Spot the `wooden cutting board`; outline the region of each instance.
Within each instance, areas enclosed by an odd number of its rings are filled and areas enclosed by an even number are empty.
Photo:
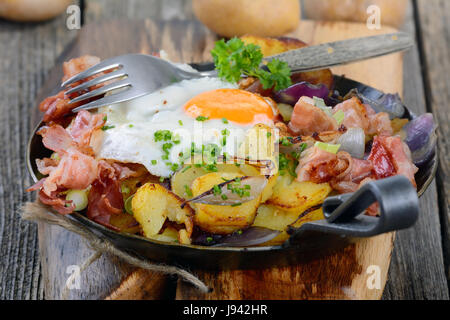
[[[39,224],[39,243],[44,282],[45,298],[50,299],[68,298],[73,299],[159,299],[163,298],[190,299],[380,299],[385,285],[395,235],[392,233],[364,240],[332,255],[310,263],[284,268],[276,268],[264,270],[208,272],[198,271],[197,275],[214,290],[209,294],[200,294],[190,285],[169,277],[142,270],[136,270],[109,256],[100,257],[81,274],[80,285],[63,293],[68,277],[93,254],[80,237],[58,227]],[[77,38],[63,53],[38,97],[38,101],[51,94],[58,86],[62,74],[60,62],[85,54],[90,54],[105,58],[128,53],[151,53],[164,49],[171,59],[178,62],[197,62],[211,60],[209,53],[217,37],[196,21],[174,21],[170,22],[115,20],[83,26]],[[401,53],[371,60],[334,68],[333,72],[365,83],[383,91],[403,94],[403,65]],[[289,35],[313,44],[396,31],[387,27],[380,30],[369,30],[366,25],[336,22],[326,22],[302,21],[297,30]],[[380,276],[379,287],[367,286],[367,282],[374,284],[371,279],[376,275]],[[41,117],[37,111],[32,117],[35,124]]]

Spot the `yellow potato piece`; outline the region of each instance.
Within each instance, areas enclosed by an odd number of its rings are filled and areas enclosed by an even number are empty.
[[[132,209],[134,214],[134,218],[138,221],[142,228],[144,236],[151,238],[158,234],[162,228],[164,222],[168,219],[179,224],[184,224],[188,235],[191,235],[193,227],[193,211],[188,204],[182,210],[181,205],[183,203],[182,199],[177,196],[173,193],[162,186],[158,184],[147,183],[138,189],[132,200]]]
[[[261,196],[256,199],[243,203],[239,206],[223,206],[200,204],[192,204],[196,212],[194,221],[200,228],[211,233],[224,234],[229,234],[241,229],[245,228],[252,224],[261,198]],[[229,180],[239,177],[244,175],[235,173],[216,172],[204,175],[195,179],[192,184],[192,190],[194,197],[199,195],[213,188],[214,186],[224,182],[223,178]]]
[[[280,209],[287,211],[302,212],[311,207],[322,203],[332,190],[328,183],[321,184],[317,184],[310,182],[300,182],[293,180],[287,173],[283,176],[279,176],[273,190],[272,196],[265,203],[275,206]]]
[[[324,219],[322,208],[309,213],[305,216],[299,219],[297,218],[305,211],[285,211],[270,205],[261,205],[258,209],[256,217],[252,226],[262,227],[283,232],[270,241],[261,245],[279,245],[286,241],[289,237],[286,231],[289,225],[297,228],[307,222]]]

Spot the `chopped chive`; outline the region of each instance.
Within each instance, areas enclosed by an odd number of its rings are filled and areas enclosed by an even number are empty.
[[[184,185],[185,193],[188,195],[186,196],[192,197],[193,195],[192,191],[189,187],[188,185]]]
[[[228,199],[227,195],[223,194],[222,193],[221,197],[223,200],[227,200]]]
[[[269,138],[273,135],[272,134],[271,132],[267,132],[267,138]]]
[[[242,203],[235,203],[237,204],[232,204],[231,207],[236,207],[242,205]]]
[[[209,117],[202,116],[198,116],[196,119],[196,121],[204,121],[209,120]]]
[[[164,177],[160,177],[159,181],[162,182],[164,182],[165,178]]]
[[[115,128],[115,125],[111,125],[109,126],[105,126],[101,127],[101,130],[105,131],[111,129]]]
[[[213,240],[213,238],[211,237],[207,237],[206,239],[208,243],[212,242]]]
[[[183,124],[182,120],[178,120],[179,125],[182,126],[183,126]]]
[[[185,167],[182,171],[182,173],[183,173],[190,169],[191,167],[192,169],[192,165],[189,165]]]
[[[157,164],[157,160],[151,160],[152,165],[156,165]]]
[[[227,119],[226,118],[222,118],[222,122],[225,124],[228,124],[229,123]]]
[[[129,128],[133,128],[135,126],[133,124],[129,124]]]

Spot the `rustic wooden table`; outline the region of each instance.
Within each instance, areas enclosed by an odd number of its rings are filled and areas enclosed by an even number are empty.
[[[450,108],[448,104],[450,97],[450,24],[450,2],[446,0],[412,0],[410,13],[403,29],[417,36],[417,47],[405,54],[404,62],[404,96],[406,104],[416,112],[433,112],[439,125],[440,164],[436,180],[421,199],[421,216],[415,227],[397,234],[389,272],[389,278],[383,295],[383,299],[449,299],[449,271],[450,253],[449,228],[450,206],[450,144],[447,139],[450,134]],[[32,129],[32,120],[27,116],[35,106],[35,99],[38,91],[62,50],[77,36],[77,30],[67,30],[65,15],[49,22],[38,24],[19,24],[0,20],[0,143],[1,147],[0,162],[0,299],[42,299],[44,295],[38,249],[37,229],[34,224],[21,221],[17,211],[24,202],[32,200],[33,196],[23,190],[32,183],[25,164],[26,142]],[[160,20],[183,19],[193,19],[190,0],[86,0],[82,5],[84,23],[106,19],[127,17],[133,19],[151,18]]]

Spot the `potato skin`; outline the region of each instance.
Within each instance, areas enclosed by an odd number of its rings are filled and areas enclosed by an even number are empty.
[[[197,18],[213,31],[221,36],[228,37],[240,36],[246,34],[253,34],[261,36],[281,36],[293,30],[298,26],[300,19],[300,5],[298,0],[199,0],[192,0],[193,10]]]
[[[0,3],[0,17],[2,17],[11,20],[24,22],[27,21],[42,21],[50,19],[62,13],[73,1],[71,0],[38,0],[40,1],[32,0],[2,0]]]
[[[248,227],[252,224],[255,217],[258,206],[260,204],[261,196],[251,201],[246,202],[239,206],[234,207],[230,206],[223,206],[200,204],[192,204],[196,211],[194,220],[196,225],[205,231],[217,234],[229,234],[241,229]],[[194,180],[192,184],[192,191],[195,197],[196,196],[210,189],[215,185],[222,183],[223,181],[222,177],[228,180],[243,176],[242,174],[230,173],[223,173],[215,172],[200,177]]]

